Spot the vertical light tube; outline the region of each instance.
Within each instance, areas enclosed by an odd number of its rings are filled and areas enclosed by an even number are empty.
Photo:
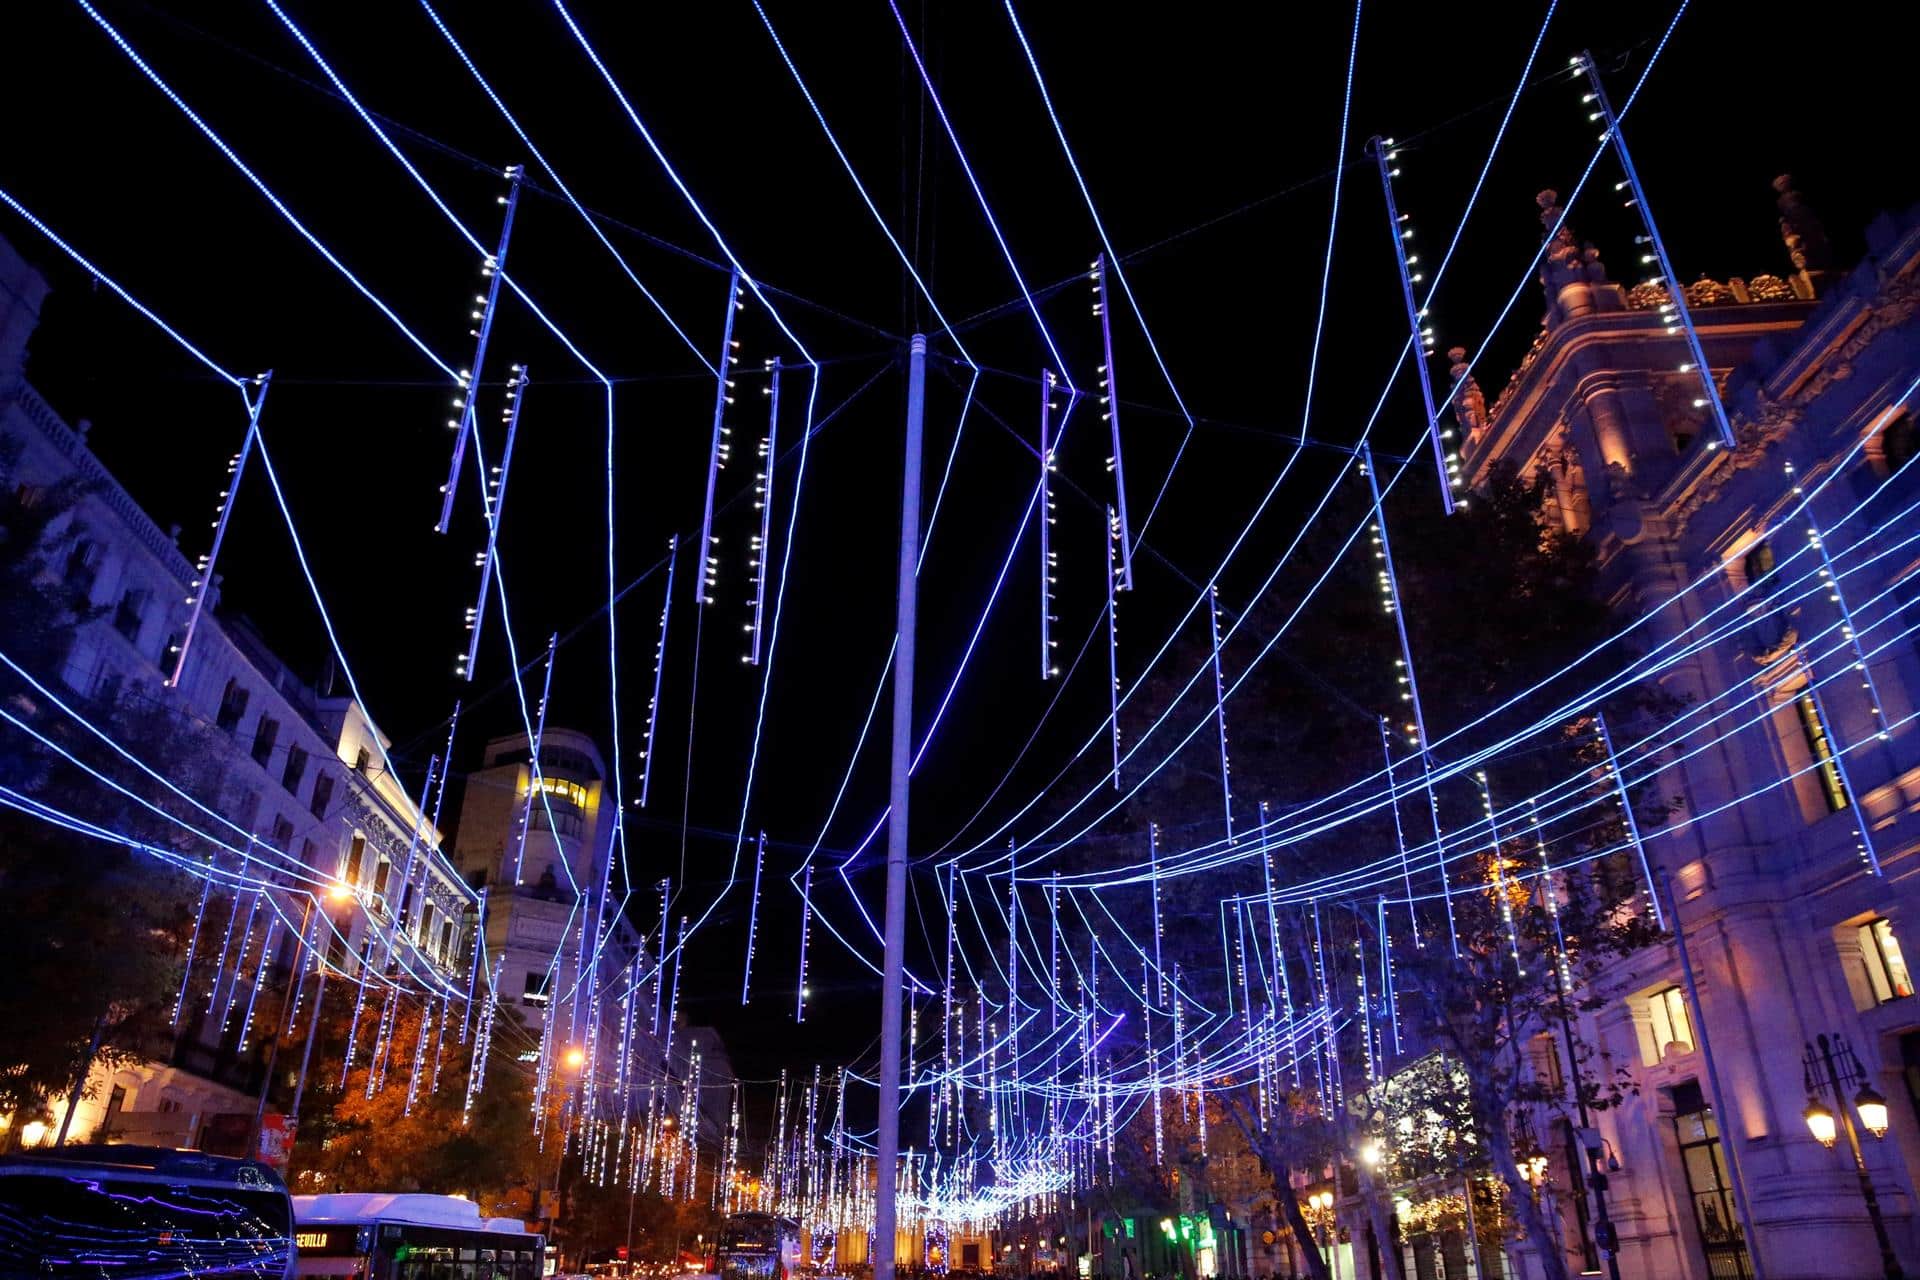
[[[1226,694],[1221,657],[1220,608],[1217,583],[1210,583],[1208,589],[1208,615],[1210,628],[1211,660],[1216,696],[1216,715],[1221,771],[1222,796],[1227,842],[1232,845],[1236,839],[1234,827],[1228,740],[1224,701]]]
[[[524,883],[524,856],[535,805],[543,803],[543,778],[540,759],[551,689],[551,681],[557,650],[557,632],[550,634],[544,668],[542,691],[538,706],[534,734],[530,747],[528,792],[520,813],[516,841],[513,882],[517,886]]]
[[[436,533],[447,533],[466,449],[474,431],[475,397],[479,386],[505,268],[508,248],[523,177],[523,167],[515,165],[505,170],[509,191],[501,199],[504,209],[502,229],[495,253],[482,261],[481,273],[485,283],[485,294],[475,297],[479,310],[471,314],[475,325],[470,331],[476,342],[472,366],[459,375],[460,394],[454,402],[460,416],[448,424],[456,433],[446,484],[442,488],[443,504],[434,529]]]
[[[1059,675],[1053,656],[1056,643],[1052,635],[1054,591],[1056,576],[1056,556],[1051,545],[1051,533],[1055,518],[1052,478],[1057,466],[1052,421],[1054,406],[1052,399],[1057,383],[1056,375],[1050,370],[1043,370],[1041,378],[1041,401],[1039,427],[1040,500],[1037,507],[1040,576],[1039,580],[1041,677],[1043,681]]]
[[[1092,267],[1094,313],[1100,320],[1103,362],[1098,369],[1103,417],[1110,427],[1111,451],[1107,465],[1114,478],[1115,498],[1113,519],[1119,542],[1119,570],[1115,585],[1120,592],[1133,590],[1132,541],[1127,513],[1127,500],[1118,399],[1110,321],[1110,309],[1106,279],[1105,254],[1096,257]]]
[[[1606,754],[1608,775],[1615,785],[1622,812],[1642,874],[1656,927],[1666,929],[1665,914],[1654,882],[1650,864],[1623,777],[1620,771],[1603,713],[1596,709],[1594,715],[1596,731]],[[1875,875],[1879,874],[1878,862],[1874,860],[1872,865]],[[1834,757],[1837,762],[1840,757],[1837,751]],[[1814,688],[1809,679],[1809,692]]]
[[[1125,531],[1112,505],[1106,507],[1106,520],[1108,551],[1106,579],[1106,610],[1110,665],[1110,699],[1109,734],[1112,752],[1112,785],[1116,791],[1121,789],[1121,730],[1118,713],[1121,682],[1118,672],[1116,591],[1118,587],[1118,575],[1126,570],[1116,564],[1116,546],[1125,547]]]
[[[1428,362],[1433,350],[1432,327],[1424,325],[1425,311],[1416,304],[1413,284],[1421,277],[1410,270],[1418,261],[1406,251],[1413,232],[1406,224],[1409,218],[1398,211],[1391,179],[1399,171],[1388,164],[1399,154],[1392,150],[1392,141],[1374,137],[1369,144],[1376,160],[1385,199],[1389,227],[1407,320],[1426,422],[1426,430],[1434,460],[1444,510],[1449,516],[1455,513],[1454,487],[1458,473],[1448,461],[1442,439]]]
[[[1824,535],[1809,506],[1803,506],[1807,521],[1807,535],[1809,543],[1819,554],[1822,566],[1821,579],[1841,618],[1842,631],[1853,652],[1855,669],[1860,673],[1863,690],[1868,698],[1877,736],[1884,741],[1890,737],[1890,728],[1878,690],[1838,573],[1830,556]],[[1803,491],[1796,478],[1793,463],[1787,462],[1784,467],[1795,496],[1801,496]]]
[[[1401,866],[1411,933],[1416,948],[1423,947],[1415,906],[1410,864],[1401,813],[1399,808],[1388,717],[1380,716],[1379,725],[1396,838],[1396,846]]]
[[[1489,831],[1493,888],[1498,898],[1500,911],[1508,937],[1517,976],[1524,977],[1525,973],[1511,901],[1506,887],[1502,853],[1502,840],[1486,771],[1480,770],[1475,774]]]
[[[209,553],[198,562],[196,576],[192,581],[191,610],[179,644],[176,648],[174,666],[164,682],[169,687],[178,687],[184,672],[189,650],[203,612],[206,595],[212,588],[219,554],[223,544],[246,465],[258,434],[258,423],[273,372],[268,371],[254,380],[255,389],[250,395],[242,385],[242,394],[247,406],[249,421],[241,449],[229,463],[227,486],[222,494]]]
[[[660,700],[673,592],[673,582],[677,565],[677,535],[669,537],[669,561],[658,637],[654,656],[653,681],[641,751],[642,768],[640,794],[637,804],[645,808],[648,800],[654,752],[653,747],[660,706]]]
[[[765,859],[766,835],[763,829],[758,834],[752,890],[750,901],[750,915],[741,998],[742,1005],[748,1004],[757,932],[757,916],[761,893],[761,885]]]
[[[1447,865],[1447,852],[1432,775],[1432,765],[1419,690],[1406,627],[1380,491],[1368,446],[1363,441],[1359,447],[1360,467],[1369,484],[1377,542],[1377,557],[1381,563],[1380,578],[1386,610],[1393,618],[1400,650],[1402,699],[1409,704],[1413,715],[1413,746],[1418,750],[1433,827],[1436,861],[1439,870],[1452,954],[1457,958],[1460,952]]]
[[[724,466],[730,451],[726,441],[729,430],[725,425],[725,410],[730,401],[731,373],[737,359],[734,354],[737,345],[733,337],[736,312],[745,306],[741,299],[740,274],[737,268],[729,275],[727,306],[720,357],[717,363],[716,389],[699,549],[700,559],[695,601],[704,607],[713,604],[718,567],[714,536],[712,531],[718,473]]]
[[[800,933],[800,955],[797,973],[796,1000],[796,1022],[804,1023],[806,1019],[808,988],[808,947],[810,935],[812,869],[810,864],[803,869],[802,884],[802,921]]]
[[[777,358],[767,362],[769,381],[766,391],[769,401],[769,417],[766,435],[760,446],[755,505],[760,514],[759,531],[754,538],[750,563],[753,573],[753,592],[751,620],[747,628],[750,640],[749,651],[744,660],[750,665],[760,665],[768,570],[771,551],[772,510],[774,499],[775,467],[778,451],[778,424],[781,364]]]
[[[503,414],[506,430],[502,456],[496,468],[496,475],[483,490],[487,528],[486,544],[480,558],[481,579],[476,604],[468,613],[469,644],[459,673],[469,682],[473,677],[495,561],[498,530],[502,517],[521,408],[529,380],[526,365],[514,365],[506,388],[507,406]]]
[[[1708,444],[1732,449],[1737,443],[1686,301],[1684,286],[1675,272],[1647,200],[1629,150],[1591,53],[1584,51],[1573,60],[1577,68],[1585,73],[1590,85],[1589,101],[1597,108],[1588,119],[1603,121],[1603,141],[1610,141],[1623,168],[1633,200],[1646,231],[1646,239],[1662,275],[1669,301],[1661,309],[1667,333],[1683,332],[1691,355],[1692,370],[1700,376],[1703,395],[1695,400],[1695,407],[1710,408],[1719,439]],[[1663,915],[1656,893],[1649,890],[1657,919]]]

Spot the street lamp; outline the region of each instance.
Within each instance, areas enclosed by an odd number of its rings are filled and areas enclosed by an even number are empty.
[[[1384,1157],[1384,1150],[1381,1143],[1376,1139],[1370,1139],[1361,1146],[1359,1153],[1362,1161],[1368,1168],[1378,1168]]]
[[[1883,1137],[1889,1124],[1886,1099],[1872,1088],[1865,1071],[1843,1035],[1820,1035],[1804,1048],[1803,1078],[1809,1101],[1803,1114],[1814,1137],[1830,1150],[1836,1144],[1836,1116],[1846,1134],[1859,1185],[1880,1250],[1884,1276],[1889,1280],[1904,1280],[1903,1272],[1894,1253],[1845,1095],[1848,1088],[1859,1086],[1852,1102],[1862,1123],[1876,1140]]]

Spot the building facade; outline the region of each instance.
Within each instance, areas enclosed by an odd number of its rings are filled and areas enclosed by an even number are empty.
[[[1580,1032],[1598,1052],[1588,1071],[1628,1070],[1638,1092],[1595,1118],[1622,1277],[1751,1276],[1757,1258],[1769,1280],[1920,1271],[1914,1172],[1920,1168],[1920,1004],[1901,944],[1920,945],[1920,721],[1913,503],[1920,498],[1912,388],[1920,372],[1920,210],[1873,224],[1864,262],[1838,273],[1818,223],[1784,177],[1775,184],[1791,272],[1687,285],[1686,300],[1737,437],[1721,448],[1687,346],[1658,282],[1613,283],[1596,252],[1563,229],[1545,255],[1546,324],[1522,366],[1490,405],[1454,353],[1462,470],[1471,485],[1503,462],[1551,482],[1553,515],[1597,549],[1609,598],[1644,652],[1673,651],[1657,680],[1701,717],[1726,712],[1718,727],[1661,756],[1653,780],[1678,805],[1665,828],[1646,834],[1648,857],[1670,880],[1694,981],[1671,940],[1612,965]],[[1572,1134],[1542,1142],[1571,1269],[1600,1265]],[[1885,1138],[1870,1133],[1874,1094],[1886,1099]],[[1560,213],[1549,191],[1539,199],[1549,228]],[[1823,1105],[1833,1147],[1815,1139]],[[1831,1049],[1841,1096],[1825,1087]]]
[[[220,614],[218,578],[207,583],[202,614],[182,665],[178,658],[201,573],[180,546],[180,529],[160,530],[87,447],[88,423],[68,424],[24,378],[24,357],[48,284],[0,238],[0,482],[26,501],[78,484],[78,497],[48,530],[57,554],[47,568],[94,606],[63,655],[10,655],[54,669],[56,687],[75,703],[143,704],[203,733],[216,794],[204,798],[213,814],[181,813],[210,838],[196,850],[220,885],[202,904],[176,1038],[147,1062],[91,1073],[70,1127],[71,1134],[199,1146],[215,1117],[255,1114],[271,1050],[287,1030],[279,1015],[296,987],[309,990],[321,956],[336,979],[383,975],[412,989],[465,997],[477,899],[441,849],[440,835],[416,794],[384,767],[386,741],[362,705],[294,674],[244,621]]]

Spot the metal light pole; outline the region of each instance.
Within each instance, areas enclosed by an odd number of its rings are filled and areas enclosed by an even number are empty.
[[[895,1280],[897,1165],[898,1161],[904,949],[915,644],[926,340],[916,333],[910,344],[897,595],[897,642],[894,671],[889,824],[888,828],[876,1168],[873,1280]]]
[[[1803,1078],[1810,1100],[1805,1116],[1817,1139],[1830,1149],[1835,1143],[1835,1116],[1846,1136],[1862,1194],[1881,1255],[1883,1274],[1888,1280],[1904,1280],[1904,1272],[1895,1256],[1851,1113],[1856,1106],[1876,1139],[1885,1135],[1887,1114],[1885,1099],[1873,1089],[1845,1037],[1837,1033],[1830,1039],[1826,1034],[1817,1035],[1815,1043],[1806,1045],[1803,1060]],[[1844,1090],[1855,1085],[1861,1086],[1850,1106]],[[1820,1100],[1823,1094],[1833,1097],[1834,1107],[1828,1112]]]

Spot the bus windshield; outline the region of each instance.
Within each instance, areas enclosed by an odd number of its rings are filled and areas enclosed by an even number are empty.
[[[90,1177],[77,1169],[70,1175],[32,1173],[0,1177],[0,1275],[26,1274],[44,1277],[102,1277],[114,1280],[172,1280],[177,1277],[225,1277],[278,1280],[287,1275],[292,1259],[291,1210],[284,1191],[205,1185],[174,1185],[140,1178]]]

